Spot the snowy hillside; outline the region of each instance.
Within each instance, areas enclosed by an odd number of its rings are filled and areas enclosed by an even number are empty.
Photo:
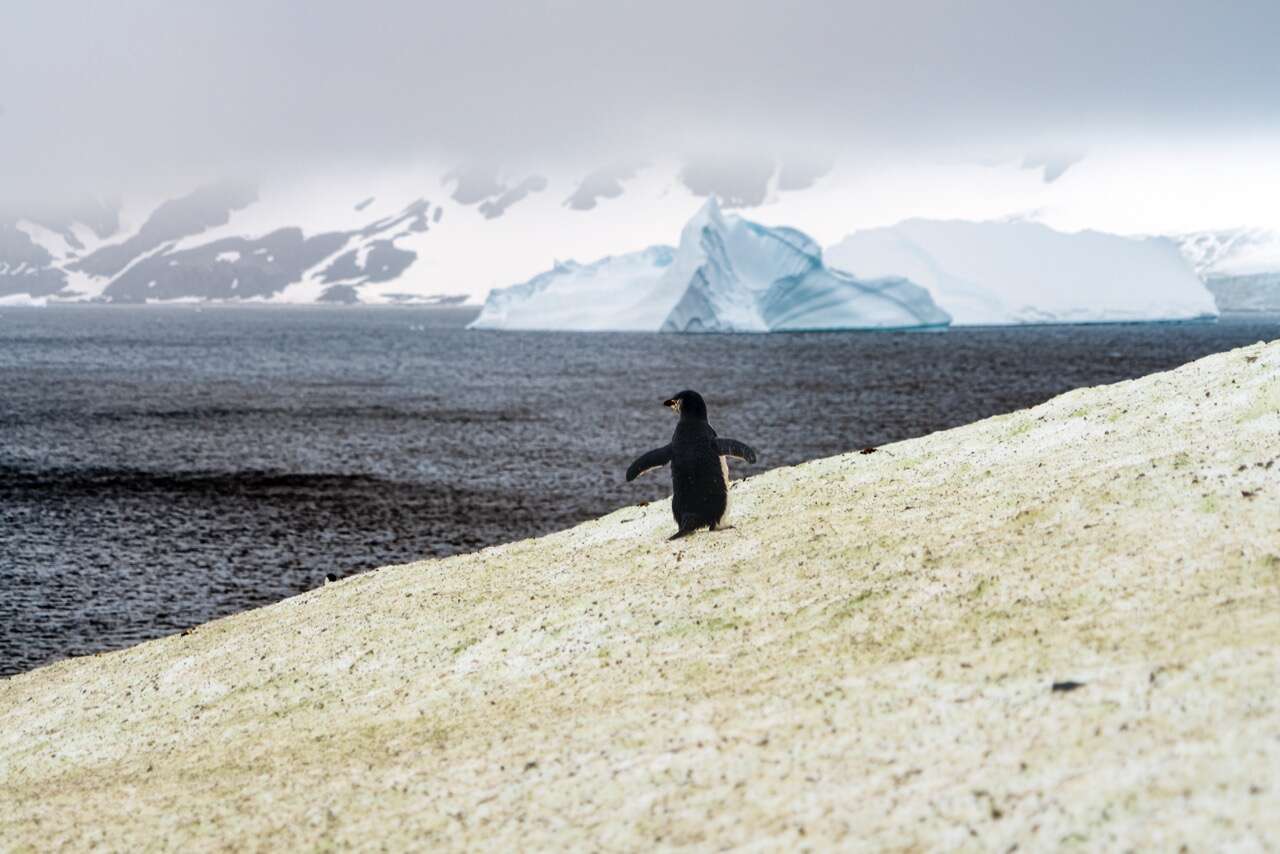
[[[891,227],[856,231],[826,251],[830,262],[859,276],[901,275],[926,287],[939,305],[953,316],[955,325],[1183,320],[1217,316],[1212,297],[1171,241],[1159,238],[1134,239],[1092,231],[1063,233],[1034,222],[973,222],[912,219]]]
[[[492,291],[472,329],[608,331],[612,330],[683,332],[761,332],[793,330],[913,328],[945,326],[950,318],[936,307],[924,290],[896,276],[865,282],[824,266],[820,247],[803,233],[791,228],[769,228],[736,215],[724,215],[715,199],[710,199],[684,227],[678,248],[658,246],[584,265],[569,261],[520,285]]]

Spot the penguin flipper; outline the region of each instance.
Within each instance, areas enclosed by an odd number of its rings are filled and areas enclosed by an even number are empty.
[[[716,441],[718,453],[722,456],[735,457],[754,464],[757,460],[757,455],[754,449],[742,442],[731,439],[717,438]]]
[[[626,481],[630,482],[642,474],[670,463],[672,454],[671,445],[666,445],[643,454],[628,467],[626,474]]]

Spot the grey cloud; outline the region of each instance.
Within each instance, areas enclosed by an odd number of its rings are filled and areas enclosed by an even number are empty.
[[[489,164],[469,164],[453,170],[444,176],[445,184],[452,183],[454,187],[451,198],[463,205],[479,204],[478,210],[488,219],[500,217],[508,208],[533,192],[540,192],[547,187],[547,178],[537,175],[529,176],[514,186],[509,186],[499,179],[499,167]]]
[[[602,167],[587,174],[572,195],[565,201],[564,205],[575,210],[589,210],[595,208],[599,200],[617,198],[624,194],[623,182],[633,178],[645,164],[641,162],[621,162]]]
[[[451,198],[461,204],[470,206],[501,194],[506,188],[498,179],[499,167],[492,165],[470,164],[451,171],[444,176],[445,184],[453,183],[454,189]]]
[[[703,197],[715,195],[725,208],[756,206],[764,202],[767,196],[769,182],[775,171],[774,159],[770,157],[722,156],[705,155],[692,158],[685,164],[680,174],[680,179],[694,195]]]
[[[651,0],[645,3],[545,0],[457,3],[380,0],[359,4],[329,0],[173,2],[67,0],[59,3],[10,3],[5,8],[5,47],[0,53],[0,205],[90,193],[166,192],[224,175],[247,176],[422,161],[423,157],[508,164],[526,176],[562,166],[581,170],[622,157],[658,157],[694,150],[776,153],[786,164],[790,145],[848,157],[994,144],[1029,149],[1045,138],[1146,134],[1166,139],[1205,132],[1280,133],[1280,54],[1272,43],[1280,25],[1280,5],[1269,0],[1081,0],[1071,3],[824,0],[786,4],[763,0]],[[491,184],[469,193],[476,205],[498,197]]]
[[[780,191],[793,191],[805,189],[814,185],[821,178],[830,172],[834,165],[832,159],[799,158],[786,160],[780,167],[777,186]]]
[[[535,175],[527,178],[514,187],[507,190],[495,199],[488,200],[480,204],[478,210],[487,218],[492,219],[500,216],[512,205],[527,197],[530,193],[543,191],[547,186],[547,178]]]
[[[1041,169],[1043,181],[1047,183],[1052,183],[1062,176],[1072,166],[1084,159],[1084,152],[1068,150],[1066,151],[1050,151],[1031,154],[1025,158],[1021,166],[1025,169]]]
[[[23,212],[25,218],[58,234],[76,251],[85,248],[72,227],[78,223],[88,228],[98,237],[105,239],[116,233],[120,226],[118,205],[88,196],[84,196],[56,205],[37,205]]]
[[[767,201],[770,181],[777,177],[776,189],[780,191],[796,191],[812,186],[834,166],[831,159],[800,155],[794,155],[779,159],[766,156],[752,156],[737,153],[727,155],[706,154],[688,159],[680,174],[681,181],[697,196],[717,196],[724,207],[754,207]]]

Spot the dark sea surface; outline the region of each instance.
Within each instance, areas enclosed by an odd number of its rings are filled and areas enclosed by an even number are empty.
[[[634,455],[667,442],[674,422],[659,402],[685,387],[703,392],[719,434],[750,442],[762,454],[758,466],[736,465],[735,476],[935,431],[1037,403],[1068,389],[1135,377],[1245,344],[1280,337],[1280,318],[1258,318],[1209,324],[1066,326],[950,330],[946,332],[731,336],[467,332],[472,309],[102,307],[0,308],[0,676],[61,658],[125,646],[313,588],[326,578],[546,533],[636,502],[670,494],[665,474],[626,485],[622,473]]]

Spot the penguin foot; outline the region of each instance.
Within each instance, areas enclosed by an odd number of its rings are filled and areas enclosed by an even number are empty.
[[[679,529],[675,534],[668,538],[671,541],[687,536],[702,527],[706,527],[707,523],[698,520],[697,517],[690,514],[685,514],[680,521]]]

